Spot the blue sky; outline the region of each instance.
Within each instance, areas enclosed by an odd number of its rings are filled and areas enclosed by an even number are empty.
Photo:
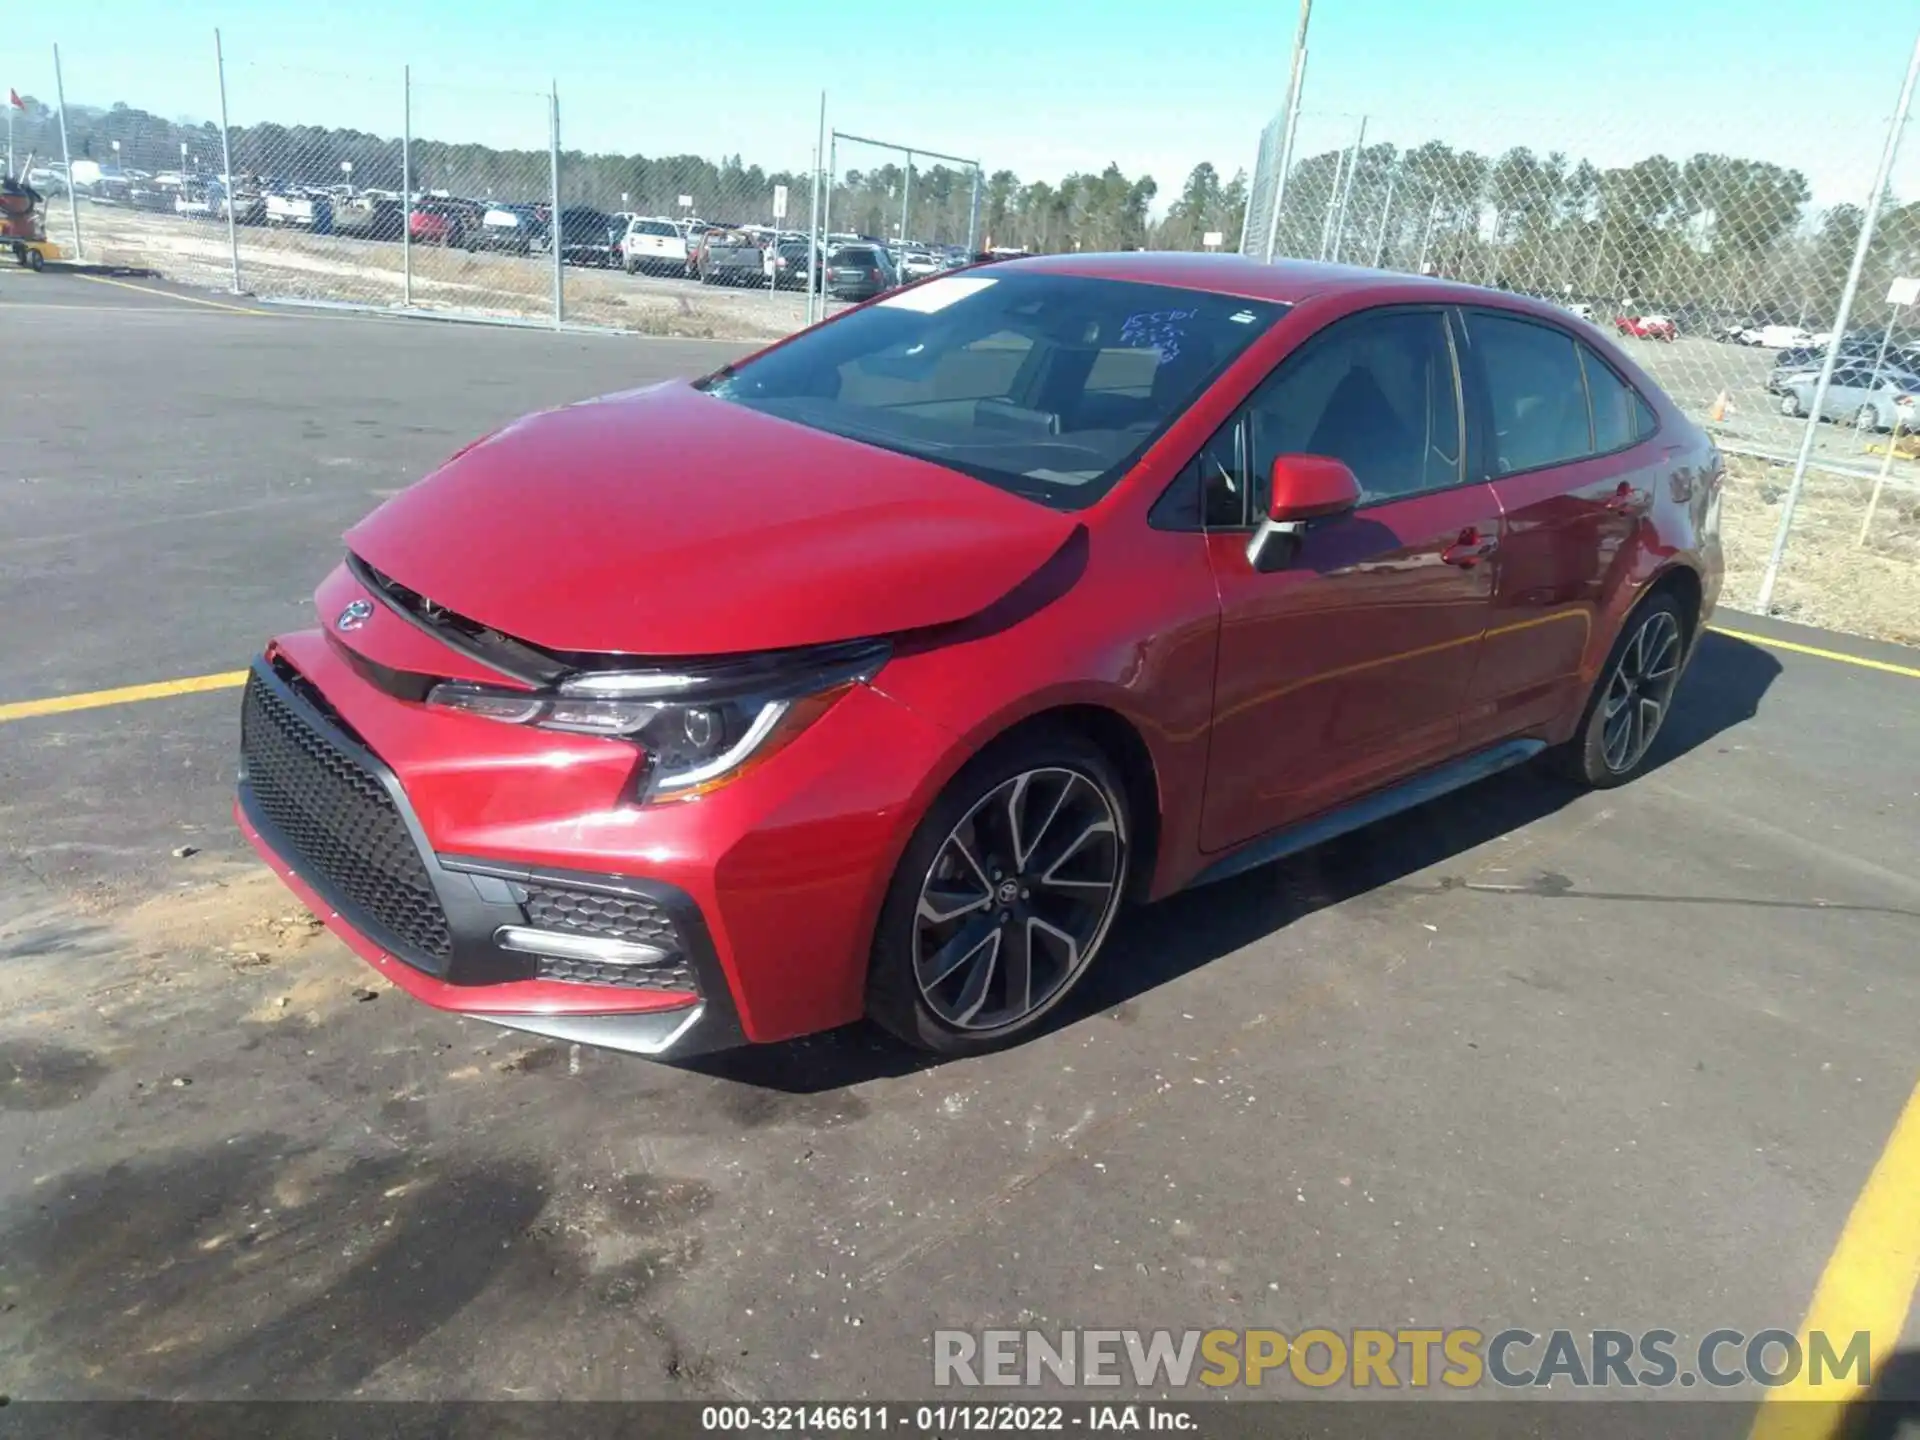
[[[1260,127],[1281,102],[1296,12],[1293,0],[1209,0],[1176,6],[1125,0],[943,0],[840,7],[814,0],[677,0],[669,5],[576,0],[335,0],[326,6],[178,0],[164,14],[149,0],[84,0],[74,5],[15,8],[0,33],[0,83],[52,99],[51,44],[60,42],[69,97],[78,104],[124,100],[173,118],[217,115],[211,29],[225,35],[232,118],[333,123],[398,134],[400,66],[413,65],[416,135],[545,147],[544,86],[557,78],[568,147],[653,153],[739,154],[775,168],[807,166],[823,87],[834,127],[970,156],[1034,179],[1117,163],[1159,180],[1163,206],[1196,161],[1250,167]],[[1413,143],[1433,136],[1494,151],[1519,142],[1616,163],[1657,151],[1727,150],[1801,167],[1822,203],[1863,197],[1897,94],[1920,9],[1780,0],[1619,0],[1590,4],[1529,0],[1317,0],[1301,141],[1310,151],[1347,143],[1365,113],[1371,138]],[[1920,138],[1911,137],[1894,183],[1906,195],[1920,194]]]

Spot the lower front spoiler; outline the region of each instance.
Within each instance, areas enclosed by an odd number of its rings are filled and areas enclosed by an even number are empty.
[[[593,987],[534,981],[458,986],[431,976],[375,943],[357,929],[278,852],[240,800],[232,809],[238,827],[269,867],[333,934],[398,988],[428,1006],[510,1029],[657,1059],[675,1059],[738,1047],[747,1042],[731,1006],[706,994],[689,1002],[610,1012],[594,1009]],[[705,982],[725,984],[709,952],[694,957]]]
[[[615,1014],[489,1014],[475,1016],[504,1028],[654,1058],[690,1053],[701,1047],[695,1044],[675,1049],[697,1032],[708,1008],[703,1001],[669,1010]]]

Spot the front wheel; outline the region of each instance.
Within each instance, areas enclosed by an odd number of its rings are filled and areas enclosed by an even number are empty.
[[[1876,408],[1870,405],[1863,405],[1854,418],[1855,427],[1861,431],[1875,432],[1880,428],[1879,415]]]
[[[1804,412],[1797,395],[1791,391],[1787,391],[1782,396],[1780,410],[1783,415],[1792,418],[1799,418],[1803,416]]]
[[[1103,751],[1070,730],[1048,730],[991,747],[962,769],[921,822],[896,870],[879,918],[868,978],[868,1012],[877,1023],[911,1046],[946,1055],[976,1055],[1031,1034],[1084,976],[1102,947],[1123,898],[1128,859],[1129,816],[1123,784]]]
[[[1639,775],[1670,709],[1686,656],[1689,625],[1674,596],[1662,592],[1635,609],[1614,647],[1576,733],[1558,752],[1559,767],[1571,778],[1595,788],[1613,788]]]

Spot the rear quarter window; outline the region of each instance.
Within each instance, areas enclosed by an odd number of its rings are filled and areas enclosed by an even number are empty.
[[[1644,398],[1589,347],[1581,345],[1579,351],[1591,406],[1594,453],[1604,454],[1627,447],[1651,435],[1658,426],[1654,413]]]

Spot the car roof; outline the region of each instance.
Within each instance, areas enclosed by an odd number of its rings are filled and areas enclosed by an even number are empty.
[[[1268,264],[1237,255],[1184,252],[1125,252],[1032,256],[1004,259],[993,264],[994,273],[1022,272],[1064,274],[1139,282],[1291,304],[1330,293],[1370,292],[1381,302],[1479,303],[1490,302],[1544,316],[1566,316],[1560,307],[1519,294],[1442,279],[1310,261],[1283,260]]]

